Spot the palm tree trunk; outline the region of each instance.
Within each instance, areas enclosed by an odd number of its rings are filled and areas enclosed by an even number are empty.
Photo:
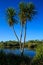
[[[22,53],[22,48],[21,43],[22,37],[23,27],[21,23],[21,28],[20,39],[20,49]]]
[[[24,51],[24,46],[26,38],[26,24],[25,22],[24,33],[24,42],[22,48],[23,46],[23,48],[22,55]]]
[[[14,29],[14,25],[12,28],[16,37],[19,43],[19,39]]]

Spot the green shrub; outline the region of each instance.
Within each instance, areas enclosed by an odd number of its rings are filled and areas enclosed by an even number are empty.
[[[32,65],[43,65],[43,43],[41,46],[41,44],[37,46],[36,51],[36,55],[33,60],[32,63]]]

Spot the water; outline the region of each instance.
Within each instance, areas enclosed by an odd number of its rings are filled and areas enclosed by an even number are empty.
[[[16,50],[8,49],[3,49],[3,50],[6,54],[11,53],[18,55],[21,55],[21,53],[20,49],[14,49]],[[35,51],[31,50],[25,48],[23,54],[26,56],[30,57],[34,57],[36,53]],[[1,50],[1,49],[0,48],[0,50]]]

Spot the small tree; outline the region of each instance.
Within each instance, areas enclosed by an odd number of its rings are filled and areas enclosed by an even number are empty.
[[[14,26],[16,23],[17,25],[17,20],[15,18],[16,14],[15,9],[11,8],[8,8],[6,14],[7,12],[7,17],[8,21],[7,21],[9,25],[12,29],[13,30],[16,37],[19,42],[19,39],[15,31]]]
[[[24,41],[23,45],[22,49],[23,47],[22,54],[24,50],[24,46],[26,37],[26,31],[27,23],[31,21],[29,20],[32,20],[33,17],[36,13],[35,7],[33,3],[22,3],[24,2],[20,3],[19,7],[20,11],[19,12],[19,16],[22,28],[23,29],[24,26]],[[22,32],[23,32],[21,29],[21,33],[20,42],[21,43],[22,36]],[[28,21],[27,22],[27,20],[28,20]]]

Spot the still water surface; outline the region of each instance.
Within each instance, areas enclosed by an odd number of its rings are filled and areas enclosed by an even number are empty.
[[[3,49],[3,50],[6,54],[11,53],[18,55],[20,55],[21,54],[20,49],[14,49],[16,50],[8,49]],[[34,57],[36,53],[35,51],[31,50],[25,48],[24,51],[24,53],[23,53],[25,56]],[[0,48],[0,50],[1,50],[1,49]]]

